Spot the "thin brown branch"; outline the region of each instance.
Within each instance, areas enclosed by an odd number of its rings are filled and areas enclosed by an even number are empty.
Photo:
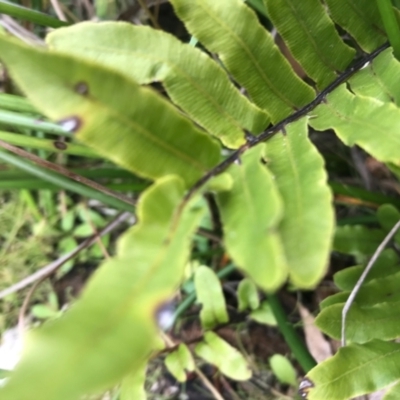
[[[153,14],[151,12],[147,4],[146,0],[138,0],[139,3],[142,8],[152,23],[154,27],[154,28],[158,29],[162,29],[161,28],[157,20]]]
[[[18,147],[12,145],[0,139],[0,146],[9,151],[33,162],[39,166],[56,172],[65,176],[73,180],[86,185],[98,191],[118,199],[130,205],[135,205],[135,202],[133,200],[126,196],[109,189],[98,183],[94,181],[77,174],[71,171],[66,168],[43,159],[29,152]]]
[[[32,297],[34,293],[38,287],[47,277],[48,276],[44,276],[35,282],[29,290],[24,300],[19,312],[18,319],[18,329],[20,337],[23,337],[23,333],[25,328],[25,315],[30,302]]]
[[[205,228],[199,227],[196,233],[199,235],[209,239],[217,243],[220,243],[221,241],[221,237],[217,235],[212,231]]]
[[[384,239],[375,252],[368,263],[365,269],[358,280],[350,294],[344,306],[342,311],[341,332],[341,345],[344,346],[346,345],[345,329],[346,327],[346,318],[351,306],[353,303],[358,293],[368,274],[372,268],[378,258],[389,242],[396,233],[400,227],[400,219],[394,226]]]
[[[57,0],[50,0],[50,4],[51,3],[55,13],[57,16],[61,21],[67,21],[67,19],[62,9],[59,1]]]
[[[210,392],[211,392],[215,399],[220,400],[224,400],[222,396],[214,386],[208,379],[201,371],[198,367],[195,367],[195,371],[197,375],[205,386],[207,387]]]

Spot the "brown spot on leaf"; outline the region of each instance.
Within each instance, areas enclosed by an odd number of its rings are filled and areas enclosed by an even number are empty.
[[[56,141],[53,143],[55,148],[59,150],[66,150],[68,146],[67,145],[65,142],[61,141]]]
[[[310,390],[311,389],[315,386],[314,383],[308,378],[306,377],[300,382],[298,394],[304,399],[307,399],[308,394]]]
[[[82,82],[78,82],[74,87],[74,89],[77,93],[82,95],[85,96],[89,94],[89,88],[87,84],[88,83]]]

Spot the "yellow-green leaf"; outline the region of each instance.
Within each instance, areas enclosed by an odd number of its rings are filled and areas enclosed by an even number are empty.
[[[200,198],[194,198],[182,210],[180,206],[184,190],[184,183],[176,177],[165,177],[144,192],[138,206],[138,223],[125,234],[118,244],[118,255],[103,264],[88,283],[80,299],[60,318],[48,323],[30,333],[23,358],[6,385],[0,389],[0,398],[20,400],[33,398],[45,399],[70,400],[80,398],[81,395],[107,389],[119,382],[128,374],[142,373],[143,364],[159,345],[156,318],[158,311],[172,296],[183,279],[185,267],[190,253],[190,239],[205,210],[198,202]]]
[[[202,304],[202,308],[200,312],[200,317],[202,325],[205,329],[211,329],[218,325],[229,321],[229,317],[226,308],[225,299],[222,290],[221,284],[217,276],[211,268],[204,266],[199,266],[196,270],[194,280],[197,298],[197,301]]]
[[[321,130],[333,129],[341,140],[348,146],[352,146],[357,145],[361,147],[374,157],[383,162],[392,162],[393,164],[400,165],[400,153],[398,150],[400,147],[400,109],[391,103],[382,102],[371,97],[355,96],[342,85],[326,97],[326,102],[318,106],[312,113],[309,123],[314,129]]]
[[[314,91],[295,74],[287,61],[276,46],[271,35],[259,22],[255,13],[241,0],[198,0],[194,1],[180,0],[171,0],[177,14],[183,21],[190,32],[206,47],[211,51],[218,54],[222,62],[236,81],[245,88],[253,101],[260,107],[267,111],[274,123],[278,121],[312,100],[315,95]]]
[[[287,126],[285,133],[280,133],[267,142],[266,149],[267,166],[274,176],[274,180],[283,199],[285,212],[278,231],[282,239],[289,268],[290,279],[297,286],[303,288],[310,288],[316,285],[326,272],[331,246],[334,224],[334,219],[331,193],[327,183],[327,177],[322,157],[308,138],[307,120],[303,119]]]
[[[133,373],[129,373],[123,380],[120,389],[120,393],[119,400],[146,400],[147,398],[145,388],[144,389],[147,367],[147,363],[144,363],[141,369],[136,370],[135,369]]]
[[[243,128],[255,134],[260,133],[268,123],[268,117],[235,88],[225,71],[205,53],[187,44],[184,44],[170,34],[144,26],[136,26],[128,23],[114,22],[97,23],[87,22],[51,32],[46,39],[52,48],[93,60],[114,69],[131,77],[140,84],[147,84],[153,82],[162,82],[170,98],[192,118],[211,133],[221,139],[227,147],[237,147],[244,142]]]
[[[399,370],[400,358],[400,344],[391,342],[386,342],[378,340],[374,340],[363,345],[355,344],[341,348],[337,354],[312,369],[303,382],[303,386],[309,390],[303,392],[308,394],[307,400],[319,400],[323,399],[336,400],[348,400],[360,395],[373,392],[381,389],[393,383],[397,382],[400,376]]]
[[[245,278],[239,283],[237,291],[238,301],[238,311],[244,311],[248,309],[254,310],[258,308],[260,304],[259,294],[257,288],[255,284],[251,279]]]
[[[213,332],[206,332],[204,336],[204,341],[196,345],[195,352],[197,355],[218,368],[220,372],[232,379],[241,381],[244,380],[248,380],[251,376],[251,371],[248,364],[241,353]]]
[[[333,22],[329,17],[324,6],[320,0],[264,0],[268,14],[272,22],[285,41],[292,54],[301,65],[307,74],[322,88],[326,86],[335,79],[337,71],[343,71],[353,59],[355,51],[344,43],[336,30]]]
[[[247,151],[238,163],[231,165],[228,170],[233,179],[233,186],[231,190],[217,194],[217,199],[220,209],[224,232],[224,242],[230,255],[237,265],[253,279],[256,284],[267,290],[276,290],[285,280],[287,276],[287,266],[280,237],[277,231],[277,227],[282,217],[282,201],[270,172],[264,167],[262,159],[264,148],[263,144]]]
[[[277,322],[274,314],[268,301],[265,301],[261,302],[260,307],[250,313],[250,318],[262,324],[265,324],[271,326],[277,326]]]
[[[296,375],[297,375],[295,370],[293,366],[289,360],[284,356],[280,354],[274,354],[269,360],[272,371],[276,376],[281,383],[287,384],[295,386],[297,383]]]
[[[346,30],[358,43],[364,51],[371,52],[387,40],[385,30],[382,22],[380,16],[376,1],[366,0],[324,0],[329,8],[330,15],[336,23]]]
[[[218,162],[220,156],[218,145],[202,132],[165,100],[149,88],[142,88],[132,80],[119,73],[91,62],[77,59],[73,57],[27,47],[16,41],[0,36],[1,59],[6,64],[15,80],[37,108],[51,118],[60,122],[62,126],[76,133],[77,138],[95,149],[99,153],[128,169],[144,177],[154,179],[171,174],[176,174],[182,177],[188,186]]]
[[[398,81],[400,78],[400,63],[393,55],[391,47],[383,52],[371,62],[353,76],[349,81],[352,92],[359,95],[371,97],[384,102],[394,102],[398,107],[400,104],[400,89],[397,85],[393,85],[393,81]]]
[[[186,382],[186,372],[192,372],[195,368],[194,360],[190,351],[186,345],[182,343],[178,347],[177,349],[169,354],[168,355],[165,360],[165,364],[171,374],[180,382]]]

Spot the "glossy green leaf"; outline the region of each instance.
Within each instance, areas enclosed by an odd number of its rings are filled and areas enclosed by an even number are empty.
[[[362,345],[354,344],[341,348],[337,354],[331,358],[323,362],[316,367],[307,375],[308,383],[307,385],[311,387],[308,394],[307,400],[319,400],[323,399],[336,400],[347,400],[363,394],[374,392],[398,381],[400,374],[399,366],[400,364],[400,344],[391,342],[386,342],[375,340]]]
[[[381,45],[386,41],[386,36],[384,27],[380,18],[378,9],[375,1],[367,0],[325,0],[325,3],[328,5],[330,14],[334,21],[350,33],[364,51],[371,52]]]
[[[349,64],[355,55],[355,51],[344,43],[336,30],[332,21],[329,17],[324,6],[320,0],[264,0],[270,19],[284,40],[292,54],[302,67],[307,74],[322,88],[326,86],[334,80],[338,71],[343,71]]]
[[[47,41],[52,48],[93,60],[128,75],[141,84],[146,84],[157,81],[162,82],[170,98],[193,119],[214,135],[220,138],[227,147],[237,147],[244,142],[243,128],[255,134],[260,133],[268,123],[268,116],[255,106],[235,88],[225,71],[207,55],[198,49],[181,42],[173,36],[161,31],[147,27],[118,22],[94,23],[75,24],[69,28],[56,30],[47,37]]]
[[[195,364],[191,353],[186,345],[182,343],[178,347],[175,351],[169,354],[168,355],[165,360],[165,364],[171,374],[180,382],[185,382],[187,378],[185,373],[195,370]]]
[[[355,256],[357,260],[364,261],[373,254],[386,235],[386,233],[379,229],[374,229],[359,225],[346,225],[337,227],[334,238],[333,249],[338,252]]]
[[[346,340],[349,342],[364,343],[373,339],[392,340],[400,336],[400,327],[398,323],[398,316],[400,312],[400,301],[394,302],[389,302],[379,303],[373,306],[365,307],[357,303],[353,303],[347,316],[346,321]],[[341,316],[344,303],[332,305],[323,309],[316,319],[316,324],[321,331],[336,339],[340,340],[341,334]]]
[[[116,384],[127,374],[140,373],[144,363],[159,344],[157,337],[158,328],[156,322],[159,309],[174,293],[184,277],[184,272],[190,250],[190,238],[206,210],[197,204],[199,199],[195,198],[182,209],[180,205],[184,190],[184,183],[176,177],[166,177],[157,182],[143,193],[138,206],[138,223],[126,233],[118,243],[118,256],[104,263],[88,283],[80,299],[59,319],[45,324],[39,329],[30,332],[24,356],[7,385],[0,389],[0,397],[15,400],[31,398],[33,391],[38,399],[73,400],[85,393],[103,390]]]
[[[77,138],[120,165],[144,177],[154,179],[171,174],[178,174],[189,185],[199,178],[219,161],[219,148],[215,143],[178,112],[165,100],[150,89],[140,87],[133,81],[118,73],[90,62],[76,59],[70,56],[37,50],[23,45],[0,36],[1,56],[20,88],[24,90],[35,106],[51,118],[61,122],[64,127],[76,133]]]
[[[252,100],[260,107],[267,111],[273,122],[277,122],[312,100],[315,94],[313,90],[300,79],[293,71],[287,61],[275,45],[272,37],[260,24],[255,13],[240,0],[199,0],[189,2],[185,0],[171,0],[177,14],[183,21],[190,32],[210,51],[218,54],[222,62],[236,81],[245,88]]]
[[[229,317],[226,309],[226,305],[220,281],[218,277],[211,268],[204,266],[199,266],[196,270],[194,279],[197,298],[197,301],[202,304],[202,308],[200,312],[200,317],[202,325],[205,329],[211,329],[220,324],[223,324],[229,321]]]
[[[355,74],[349,81],[352,92],[359,95],[371,97],[384,102],[394,102],[398,107],[400,104],[400,89],[397,85],[393,85],[393,81],[396,81],[400,79],[400,62],[392,55],[392,49],[389,48],[383,52],[360,71]]]
[[[399,271],[400,271],[399,261],[399,257],[393,249],[385,249],[378,258],[364,281],[366,283],[376,278],[388,276]],[[366,265],[362,266],[355,266],[346,268],[338,272],[334,276],[334,282],[337,287],[342,290],[352,290],[357,281],[361,275]]]
[[[267,301],[263,301],[258,309],[254,310],[250,313],[250,318],[262,324],[265,324],[271,326],[277,326],[277,321],[270,305]]]
[[[390,103],[384,103],[373,98],[361,96],[355,96],[342,85],[326,97],[326,101],[313,110],[309,123],[314,129],[324,131],[322,130],[333,129],[341,140],[348,146],[357,145],[361,147],[374,157],[383,162],[391,162],[400,166],[400,154],[398,150],[400,146],[400,109]]]
[[[120,391],[119,400],[146,400],[147,398],[145,389],[144,385],[145,385],[146,372],[147,368],[147,363],[146,363],[132,373],[128,373],[123,380],[121,384]]]
[[[241,159],[240,163],[231,165],[228,170],[233,179],[233,187],[231,191],[218,193],[217,198],[224,230],[224,240],[227,250],[237,266],[250,275],[256,284],[267,290],[275,290],[283,283],[287,276],[287,268],[282,244],[276,229],[282,217],[282,202],[270,172],[263,166],[262,160],[264,145],[259,145],[247,151]]]
[[[246,361],[241,353],[213,332],[206,332],[204,336],[204,341],[195,346],[195,352],[197,355],[218,368],[220,372],[232,379],[241,381],[244,380],[248,380],[251,376],[251,371]]]
[[[293,385],[293,386],[297,385],[297,380],[296,378],[297,374],[293,366],[289,360],[284,356],[280,354],[275,354],[269,359],[269,363],[274,374],[278,379],[281,383],[286,384]]]
[[[239,283],[237,291],[238,301],[238,311],[244,311],[248,309],[253,310],[257,309],[260,305],[259,293],[255,284],[251,279],[245,278]]]
[[[282,239],[289,268],[290,279],[297,286],[303,288],[310,288],[316,285],[326,272],[331,245],[334,223],[331,192],[327,184],[327,178],[322,157],[307,136],[307,120],[303,119],[287,126],[286,133],[280,133],[267,142],[266,153],[267,167],[273,173],[276,184],[283,199],[285,213],[279,227],[279,232]]]

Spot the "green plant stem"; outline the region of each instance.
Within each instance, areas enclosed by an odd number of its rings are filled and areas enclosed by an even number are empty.
[[[98,191],[79,183],[73,181],[65,177],[33,164],[20,157],[18,157],[3,150],[0,150],[0,159],[37,177],[53,184],[59,188],[59,190],[68,190],[88,198],[95,199],[101,202],[117,209],[132,212],[134,211],[134,207],[119,199]]]
[[[12,180],[0,181],[0,190],[8,190],[12,189],[27,190],[42,190],[59,191],[60,187],[48,182],[34,178],[23,180]],[[104,184],[103,186],[109,189],[117,191],[126,192],[141,192],[149,186],[133,182],[128,182],[126,183],[114,183]]]
[[[392,4],[392,0],[376,0],[377,5],[387,34],[395,56],[400,61],[400,30]]]
[[[45,159],[20,148],[12,145],[0,139],[0,146],[4,149],[20,157],[24,160],[33,162],[37,166],[41,168],[45,168],[46,170],[53,171],[64,176],[65,177],[72,180],[91,188],[108,196],[113,197],[133,206],[134,206],[134,202],[131,199],[120,193],[115,192],[94,181],[73,173],[68,169],[58,164],[53,163],[46,160]],[[39,134],[42,132],[38,132]],[[50,192],[48,195],[50,196]]]
[[[99,158],[100,156],[90,149],[84,146],[78,144],[72,143],[65,143],[66,148],[63,150],[56,149],[56,145],[54,140],[43,139],[35,137],[19,134],[12,133],[3,131],[0,131],[0,140],[3,140],[11,144],[27,148],[33,148],[38,149],[45,150],[49,152],[59,152],[67,154],[86,157],[93,158]]]
[[[3,93],[0,93],[0,109],[5,109],[14,111],[30,113],[35,114],[39,114],[38,110],[36,110],[34,106],[29,102],[29,100],[24,97]]]
[[[39,130],[45,133],[56,134],[54,135],[73,136],[70,132],[65,131],[61,126],[52,122],[42,120],[37,117],[27,116],[16,112],[0,110],[0,124],[8,125],[14,127],[26,128],[31,129],[36,131]]]
[[[149,187],[150,183],[133,175],[128,171],[116,168],[99,168],[93,169],[82,168],[78,169],[71,169],[70,171],[77,175],[92,179],[111,180],[116,179],[125,181],[116,183],[112,182],[103,185],[110,189],[129,192],[140,192]],[[34,177],[28,173],[18,170],[12,170],[0,171],[0,190],[11,189],[20,189],[37,190],[46,189],[59,191],[61,189],[53,184]]]
[[[135,183],[139,183],[146,184],[146,188],[150,184],[146,181],[137,177],[128,171],[122,169],[116,168],[111,168],[107,167],[101,168],[96,167],[96,169],[82,168],[71,168],[70,170],[76,174],[78,174],[88,178],[123,179],[133,180]],[[9,180],[28,179],[31,175],[22,171],[13,169],[11,170],[0,171],[0,180]]]
[[[4,0],[0,0],[0,13],[35,23],[39,25],[55,28],[69,25],[69,23],[65,22],[53,17],[43,13],[15,4]]]
[[[316,362],[309,352],[303,342],[297,334],[292,324],[290,324],[287,320],[286,314],[277,296],[271,293],[268,297],[268,301],[270,305],[278,324],[278,326],[288,345],[296,358],[306,374],[307,373],[318,364]]]

